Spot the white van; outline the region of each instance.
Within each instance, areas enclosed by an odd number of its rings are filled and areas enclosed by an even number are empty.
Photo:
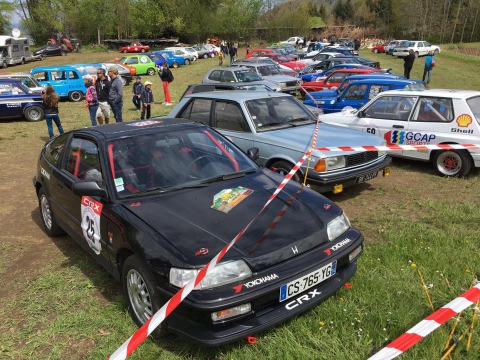
[[[30,49],[29,42],[27,38],[16,38],[9,36],[0,36],[0,52],[2,55],[2,61],[1,65],[5,67],[5,64],[10,65],[23,64],[28,61],[36,59],[36,57],[31,54]]]

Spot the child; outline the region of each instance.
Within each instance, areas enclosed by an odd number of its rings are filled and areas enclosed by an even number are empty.
[[[153,105],[154,101],[153,94],[151,88],[152,83],[150,81],[146,81],[142,90],[141,99],[142,104],[141,119],[149,119],[151,116],[151,106]],[[146,118],[145,115],[145,110],[146,112]]]
[[[223,59],[224,61],[223,56],[223,52],[221,51],[220,50],[218,54],[219,62],[219,66],[222,66],[223,64]]]
[[[136,76],[136,82],[133,84],[132,101],[136,107],[136,111],[140,111],[141,103],[141,99],[143,88],[143,86],[141,82],[141,76]]]
[[[93,84],[93,78],[89,77],[84,77],[85,87],[87,88],[85,100],[85,105],[89,112],[92,125],[92,126],[96,126],[97,125],[96,116],[97,111],[99,107],[99,104],[97,95],[95,87]]]
[[[59,97],[52,86],[47,85],[43,101],[45,113],[45,117],[50,138],[53,138],[54,136],[52,124],[52,120],[54,121],[57,127],[60,134],[64,133],[60,120],[58,113],[58,107]]]

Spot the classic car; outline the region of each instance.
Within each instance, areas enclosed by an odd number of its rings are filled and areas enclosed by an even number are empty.
[[[264,57],[266,53],[267,54],[283,55],[275,48],[253,48],[255,49],[251,49],[251,51],[244,57],[247,59],[254,57]]]
[[[288,67],[281,64],[282,63],[277,63],[272,59],[268,57],[264,56],[260,57],[251,57],[247,59],[238,59],[233,62],[235,64],[252,64],[250,63],[266,64],[275,66],[283,75],[291,76],[295,77],[297,76],[297,72],[293,70]]]
[[[313,71],[309,73],[304,73],[299,77],[304,81],[313,81],[319,76],[323,75],[324,72],[337,65],[352,65],[352,67],[362,67],[365,65],[360,64],[356,58],[352,57],[332,57],[327,59],[320,62],[306,66],[309,67],[308,71]]]
[[[130,67],[124,64],[121,64],[117,62],[104,62],[100,63],[102,68],[107,72],[107,78],[108,76],[108,70],[110,66],[116,66],[119,72],[119,76],[121,81],[124,86],[128,85],[132,82],[133,78],[133,75],[137,74],[136,73],[136,69],[132,67]],[[132,73],[132,68],[134,72],[134,74],[132,74]]]
[[[383,76],[376,76],[369,79],[351,81],[341,94],[329,94],[322,91],[310,93],[303,103],[306,105],[320,108],[326,113],[338,112],[347,107],[357,109],[363,106],[381,92],[396,89],[421,90],[426,89],[425,83],[421,80],[384,78]]]
[[[214,68],[209,70],[204,76],[201,83],[206,84],[227,82],[236,83],[247,83],[250,85],[264,85],[276,91],[282,91],[278,84],[266,79],[263,79],[260,75],[248,68],[244,67],[226,67],[224,68]]]
[[[379,53],[385,53],[385,47],[390,43],[383,43],[385,44],[376,45],[371,48],[371,52],[376,54]]]
[[[251,149],[248,157],[226,138],[207,126],[187,120],[151,118],[147,121],[118,123],[74,130],[52,139],[41,150],[33,183],[45,232],[52,237],[68,234],[96,261],[120,283],[128,312],[138,326],[142,325],[184,286],[193,280],[206,265],[241,231],[251,222],[257,212],[271,199],[270,203],[222,258],[175,310],[151,333],[156,339],[171,331],[206,346],[220,346],[268,329],[317,305],[340,289],[356,272],[358,259],[363,250],[363,237],[337,205],[313,190],[290,180],[273,200],[271,195],[284,178],[268,169],[259,168],[252,159],[258,156],[258,149]],[[260,237],[275,219],[276,226],[265,239]],[[68,311],[73,316],[79,310],[74,306]],[[106,301],[118,307],[118,299]],[[65,251],[77,251],[69,246]],[[281,221],[276,219],[281,210]]]
[[[41,94],[45,91],[45,87],[38,83],[34,77],[30,74],[26,73],[22,73],[18,72],[20,73],[0,73],[0,79],[15,79],[19,80],[27,87],[28,87],[31,92],[37,94]]]
[[[193,47],[198,54],[198,58],[206,59],[210,57],[214,57],[215,55],[208,49],[204,46],[203,45],[199,45]]]
[[[160,54],[167,62],[169,67],[172,68],[177,68],[182,65],[187,65],[191,62],[186,63],[184,58],[185,57],[181,56],[174,55],[172,51],[166,50],[163,50],[159,51],[154,51],[151,53],[156,54]]]
[[[295,37],[291,37],[284,41],[280,41],[280,43],[284,44],[288,44],[296,46],[297,45],[303,45],[304,41],[304,39],[305,38],[301,37],[293,36]]]
[[[131,66],[136,68],[136,74],[139,75],[147,74],[148,75],[155,75],[157,69],[155,63],[149,56],[143,54],[141,55],[131,55],[125,56],[119,59],[119,63]]]
[[[342,83],[345,78],[353,75],[364,74],[379,74],[381,75],[386,74],[382,71],[373,69],[369,67],[365,69],[363,68],[341,69],[333,71],[329,76],[324,79],[316,78],[315,81],[303,82],[301,90],[302,93],[309,92],[315,92],[319,91],[338,87]]]
[[[409,90],[405,91],[394,90],[382,93],[358,111],[327,115],[322,117],[322,121],[348,127],[377,135],[391,144],[407,145],[466,144],[480,144],[480,92],[467,90],[440,90],[432,89],[420,91]],[[438,175],[450,177],[467,175],[473,167],[480,167],[480,151],[471,149],[430,150],[426,149],[419,151],[406,150],[390,152],[392,156],[431,162]]]
[[[235,90],[239,90],[246,91],[244,90],[253,91],[275,91],[264,84],[256,84],[233,82],[224,82],[222,83],[198,84],[192,84],[187,86],[187,88],[181,98],[182,98],[186,95],[202,92],[218,91]]]
[[[165,63],[169,64],[168,63],[168,62],[162,54],[158,53],[153,53],[145,53],[145,55],[149,56],[154,62],[156,67],[162,66]]]
[[[345,64],[338,64],[331,67],[326,70],[315,70],[316,72],[308,74],[302,75],[301,74],[301,78],[307,81],[306,79],[313,79],[311,81],[320,81],[325,79],[329,76],[335,71],[343,69],[359,69],[379,71],[378,69],[373,69],[370,67],[360,64],[355,64],[347,63]],[[389,73],[388,71],[383,73]]]
[[[265,54],[262,56],[268,57],[272,59],[278,64],[285,66],[296,72],[304,68],[306,64],[296,61],[291,61],[291,59],[283,55],[271,54]]]
[[[33,122],[43,120],[44,116],[43,101],[42,95],[33,92],[18,79],[12,79],[0,78],[0,118],[4,119],[17,118],[24,118],[29,121]]]
[[[139,42],[132,42],[130,45],[124,46],[120,48],[120,52],[125,53],[136,53],[141,52],[143,53],[149,51],[150,47],[148,45],[144,45]]]
[[[34,51],[33,54],[35,56],[47,57],[48,56],[65,56],[67,53],[65,49],[60,45],[58,45],[52,44],[54,45],[46,45],[39,48]]]
[[[393,40],[389,42],[388,45],[385,46],[385,51],[386,55],[392,55],[395,48],[396,47],[400,45],[403,41],[407,41],[405,40]]]
[[[431,51],[435,56],[440,52],[440,48],[425,41],[403,41],[400,45],[396,46],[393,51],[393,56],[404,57],[408,55],[409,50],[413,50],[415,57],[417,58],[420,56],[426,56]]]
[[[187,51],[185,48],[181,47],[169,47],[164,50],[167,50],[172,51],[173,55],[183,57],[185,66],[186,65],[189,65],[194,59],[195,58],[193,54]]]
[[[260,148],[260,156],[257,163],[285,176],[302,156],[311,143],[317,117],[291,95],[274,92],[238,91],[219,91],[186,95],[168,115],[168,117],[187,118],[211,126],[229,138],[245,152],[253,146]],[[376,177],[381,169],[384,174],[391,160],[384,152],[374,153],[365,158],[361,152],[335,152],[323,153],[315,149],[310,164],[304,163],[294,177],[295,181],[302,181],[307,173],[307,182],[317,186],[318,190],[323,192],[332,191],[336,193],[343,191],[344,187],[362,183]],[[373,136],[358,136],[359,132],[344,132],[336,126],[320,124],[316,147],[350,145],[348,146],[384,144],[385,142]]]
[[[29,73],[43,86],[51,85],[56,91],[60,98],[67,98],[73,102],[77,102],[81,101],[86,92],[85,84],[81,73],[75,68],[71,66],[49,66],[45,67],[35,67]]]

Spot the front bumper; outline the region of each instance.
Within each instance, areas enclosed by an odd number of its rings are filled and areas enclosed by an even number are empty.
[[[169,331],[185,336],[190,340],[204,346],[221,346],[247,337],[272,327],[293,317],[322,302],[337,291],[355,274],[357,267],[356,259],[360,256],[361,252],[350,262],[349,255],[353,250],[363,246],[363,237],[355,228],[350,228],[346,233],[334,241],[323,244],[312,250],[299,255],[292,259],[278,265],[253,274],[252,279],[258,279],[274,274],[279,277],[275,280],[250,288],[243,287],[241,292],[235,294],[234,286],[238,288],[239,284],[235,283],[211,290],[193,291],[184,301],[170,316],[167,320],[167,326]],[[301,277],[330,263],[337,260],[337,271],[334,276],[282,302],[279,301],[280,291],[281,286]],[[243,304],[251,303],[252,311],[244,315],[219,323],[214,323],[211,319],[211,313]],[[351,239],[349,244],[334,252],[327,250],[346,239]],[[166,300],[172,295],[160,287],[157,287],[158,291],[163,292]],[[240,282],[248,283],[250,278]]]

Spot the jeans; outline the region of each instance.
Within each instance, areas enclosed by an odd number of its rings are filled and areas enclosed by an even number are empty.
[[[141,104],[141,97],[137,96],[138,95],[133,95],[132,100],[132,101],[135,106],[137,110],[140,110]]]
[[[99,105],[97,104],[95,105],[89,105],[89,109],[90,117],[92,124],[92,126],[96,126],[97,125],[96,116],[97,111],[99,107]]]
[[[434,67],[429,67],[425,66],[424,69],[424,71],[422,81],[425,81],[425,78],[428,73],[427,81],[427,85],[429,83],[431,79],[431,75],[433,68]]]
[[[404,75],[406,79],[410,79],[410,74],[412,67],[405,67],[404,70]]]
[[[114,117],[117,123],[122,122],[123,122],[122,113],[123,101],[121,101],[117,103],[111,103],[112,110],[114,114]]]
[[[232,64],[233,63],[235,59],[235,55],[231,56],[233,55],[230,55],[230,64]]]
[[[61,124],[60,119],[58,114],[46,114],[45,117],[47,125],[48,132],[50,137],[52,137],[54,136],[52,124],[52,120],[54,121],[60,134],[62,134],[65,132],[64,131]]]

